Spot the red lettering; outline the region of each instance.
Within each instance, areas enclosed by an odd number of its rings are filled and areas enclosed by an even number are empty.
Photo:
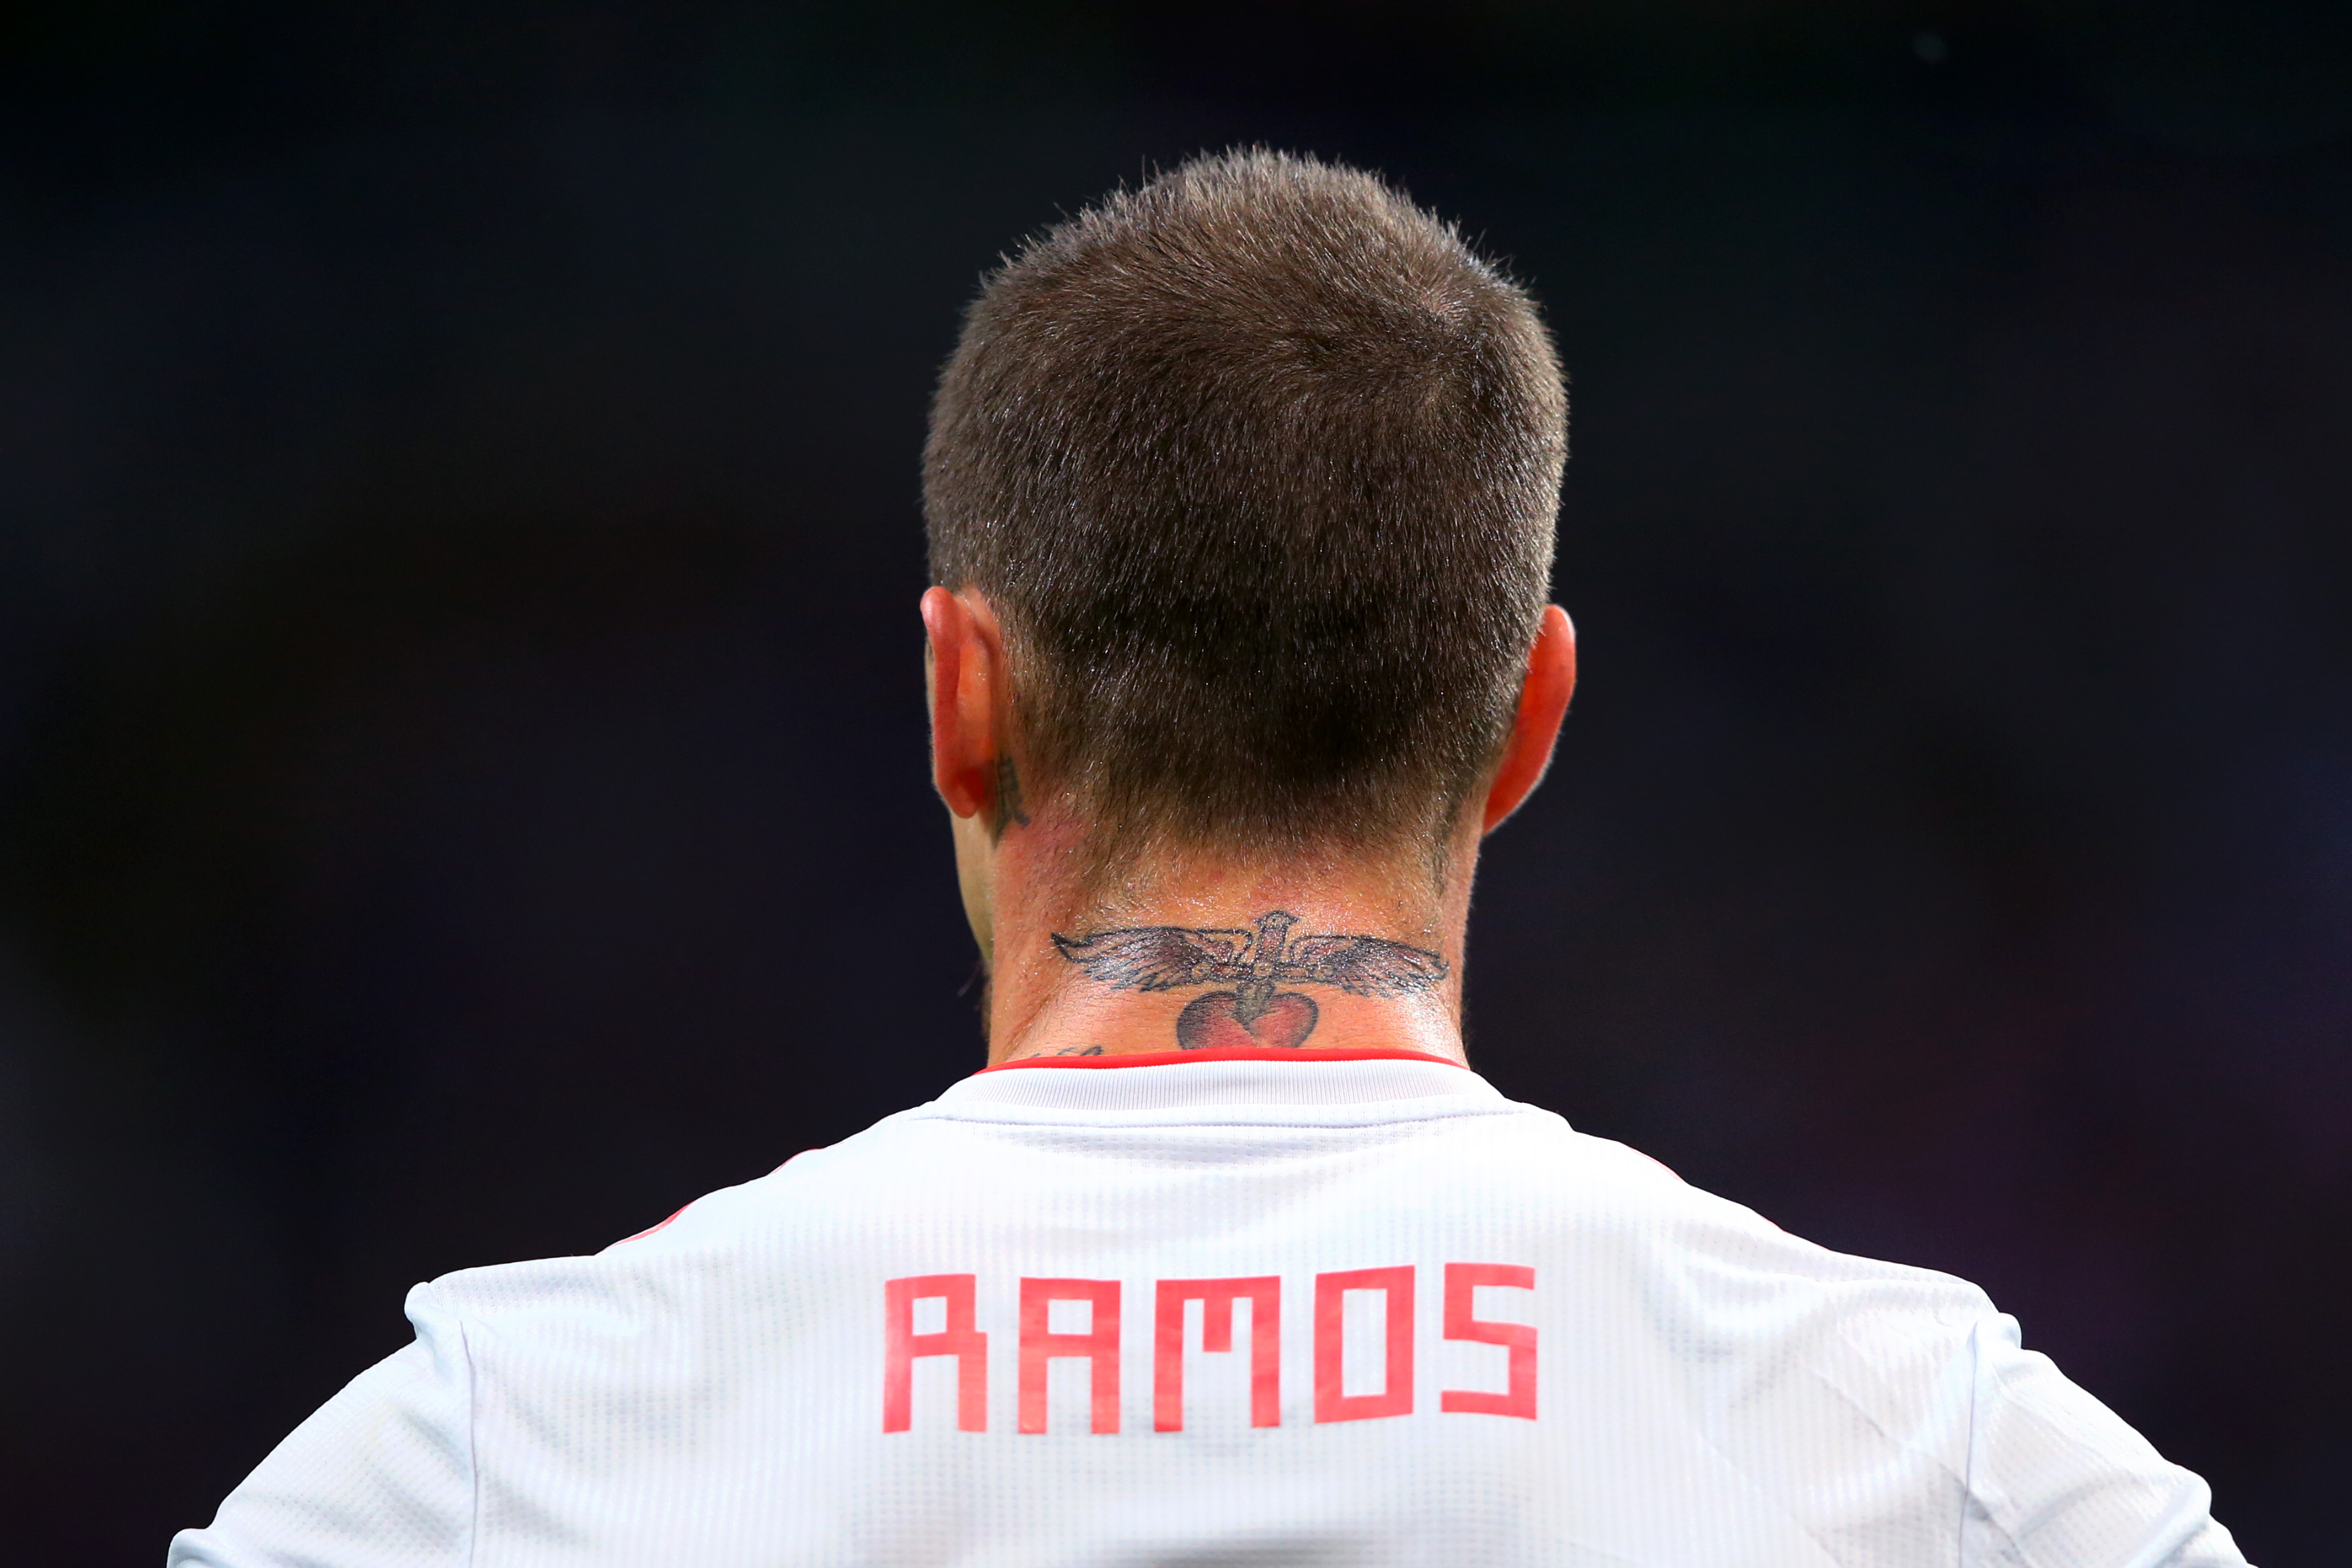
[[[1442,1393],[1440,1407],[1443,1412],[1484,1413],[1535,1419],[1537,1416],[1537,1329],[1531,1325],[1485,1321],[1475,1318],[1474,1291],[1482,1286],[1533,1290],[1535,1275],[1531,1268],[1489,1264],[1450,1263],[1444,1274],[1444,1338],[1508,1347],[1507,1393],[1452,1390]]]
[[[1204,1353],[1228,1353],[1232,1350],[1234,1301],[1245,1298],[1250,1303],[1251,1378],[1251,1420],[1253,1427],[1275,1427],[1280,1423],[1279,1367],[1280,1321],[1278,1277],[1162,1281],[1157,1286],[1154,1402],[1155,1429],[1166,1433],[1183,1429],[1183,1332],[1185,1302],[1195,1299],[1203,1302],[1202,1348]]]
[[[1324,1423],[1408,1415],[1414,1409],[1415,1269],[1406,1266],[1318,1273],[1313,1314],[1315,1421]],[[1087,1361],[1091,1432],[1114,1434],[1120,1429],[1120,1283],[1116,1281],[1024,1278],[1020,1289],[1017,1426],[1024,1434],[1047,1430],[1049,1364],[1058,1358]],[[1249,1301],[1251,1426],[1280,1425],[1280,1280],[1275,1276],[1159,1281],[1155,1301],[1153,1428],[1165,1433],[1184,1430],[1186,1305],[1202,1302],[1201,1353],[1232,1353],[1236,1301]],[[884,1431],[911,1430],[914,1362],[927,1357],[951,1356],[957,1360],[957,1427],[972,1433],[987,1430],[987,1335],[976,1329],[974,1274],[938,1274],[887,1281]],[[1534,1270],[1522,1266],[1449,1262],[1444,1271],[1444,1339],[1498,1347],[1507,1351],[1505,1391],[1450,1389],[1440,1392],[1440,1411],[1535,1418],[1538,1414],[1538,1332],[1534,1325],[1479,1319],[1475,1296],[1479,1288],[1534,1290]],[[1383,1387],[1376,1394],[1345,1393],[1346,1303],[1350,1291],[1380,1291],[1384,1299]],[[1054,1333],[1049,1318],[1054,1301],[1086,1301],[1091,1319],[1083,1333]],[[916,1303],[940,1300],[944,1327],[932,1333],[915,1333]]]
[[[951,1354],[958,1360],[958,1429],[976,1433],[986,1429],[986,1335],[974,1328],[974,1275],[967,1273],[912,1277],[890,1281],[886,1283],[886,1378],[884,1398],[884,1432],[908,1431],[911,1426],[912,1364],[918,1358]],[[914,1306],[917,1300],[944,1298],[946,1326],[942,1332],[919,1335],[913,1329]]]
[[[1414,1269],[1403,1267],[1319,1273],[1316,1281],[1314,1350],[1315,1419],[1320,1423],[1408,1415],[1413,1408]],[[1344,1301],[1347,1291],[1376,1290],[1385,1293],[1385,1384],[1381,1394],[1349,1396],[1343,1392]]]
[[[1018,1430],[1023,1433],[1044,1433],[1047,1426],[1048,1364],[1055,1358],[1083,1358],[1089,1362],[1092,1432],[1115,1434],[1119,1428],[1119,1281],[1024,1278],[1021,1282],[1018,1374]],[[1050,1303],[1055,1301],[1084,1301],[1090,1303],[1091,1318],[1087,1333],[1057,1333],[1049,1330]]]

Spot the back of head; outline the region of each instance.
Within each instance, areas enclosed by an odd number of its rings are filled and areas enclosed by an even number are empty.
[[[1437,837],[1452,823],[1496,758],[1546,599],[1565,442],[1565,398],[1552,347],[1529,299],[1442,223],[1370,175],[1290,155],[1249,151],[1198,160],[1094,205],[1033,242],[989,279],[942,378],[925,455],[925,497],[934,580],[986,595],[1005,632],[1021,764],[1031,801],[1061,791],[1107,840],[1251,852],[1275,847],[1389,845]]]

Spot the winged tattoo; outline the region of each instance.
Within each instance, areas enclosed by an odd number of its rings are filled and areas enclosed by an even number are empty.
[[[1117,988],[1157,991],[1208,985],[1230,986],[1234,989],[1196,999],[1179,1019],[1179,1038],[1188,1050],[1205,1043],[1299,1042],[1312,1028],[1317,1011],[1310,998],[1277,990],[1287,984],[1325,985],[1359,997],[1389,998],[1426,990],[1445,978],[1450,967],[1439,955],[1404,944],[1371,936],[1342,935],[1288,936],[1297,918],[1286,911],[1273,911],[1258,918],[1254,930],[1165,926],[1125,928],[1074,938],[1056,934],[1052,937],[1063,958],[1084,967],[1091,978]],[[1214,1026],[1226,1014],[1247,1038],[1234,1041]]]

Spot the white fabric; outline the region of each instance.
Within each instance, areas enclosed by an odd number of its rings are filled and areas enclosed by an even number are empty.
[[[173,1542],[172,1564],[668,1568],[799,1564],[1591,1564],[1594,1568],[2205,1567],[2243,1561],[2208,1511],[2208,1490],[2033,1353],[1974,1286],[1937,1273],[1826,1252],[1452,1066],[1406,1060],[1338,1061],[1302,1058],[1018,1070],[988,1073],[596,1255],[463,1270],[411,1291],[416,1343],[359,1376],[277,1448],[203,1529]],[[1251,1303],[1234,1305],[1230,1351],[1204,1350],[1204,1307],[1183,1309],[1181,1430],[1158,1431],[1157,1281],[1278,1277],[1279,1363],[1253,1426]],[[1111,1364],[1065,1354],[1093,1328],[1085,1301],[1044,1302],[1030,1327],[1047,1430],[1022,1432],[1022,1280],[1117,1281],[1118,1389],[1097,1432],[1090,1378]],[[1318,1274],[1411,1268],[1410,1413],[1382,1414],[1388,1294],[1337,1289],[1318,1326]],[[889,1281],[970,1274],[975,1341],[952,1341],[950,1296],[902,1286],[907,1430],[887,1431]],[[1507,1403],[1517,1350],[1496,1323],[1533,1325],[1533,1417],[1444,1406]],[[1532,1287],[1470,1284],[1466,1326],[1447,1322],[1448,1265],[1531,1270]],[[958,1429],[964,1367],[984,1368],[985,1430]],[[1318,1398],[1318,1335],[1339,1383]]]

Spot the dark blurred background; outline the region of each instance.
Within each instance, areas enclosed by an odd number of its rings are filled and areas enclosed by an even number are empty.
[[[1379,166],[1506,256],[1544,299],[1574,378],[1575,434],[1557,591],[1580,622],[1586,677],[1548,789],[1491,845],[1469,967],[1472,1051],[1496,1082],[1826,1243],[1973,1277],[2075,1376],[2216,1486],[2219,1514],[2263,1563],[2341,1551],[2352,1267],[2352,6],[2262,0],[1137,5],[324,4],[86,0],[8,10],[0,89],[0,1493],[16,1558],[146,1564],[343,1379],[404,1342],[404,1288],[456,1267],[592,1249],[936,1091],[978,1063],[970,948],[922,758],[917,457],[930,382],[979,276],[1004,246],[1114,183],[1197,150],[1259,141]]]

